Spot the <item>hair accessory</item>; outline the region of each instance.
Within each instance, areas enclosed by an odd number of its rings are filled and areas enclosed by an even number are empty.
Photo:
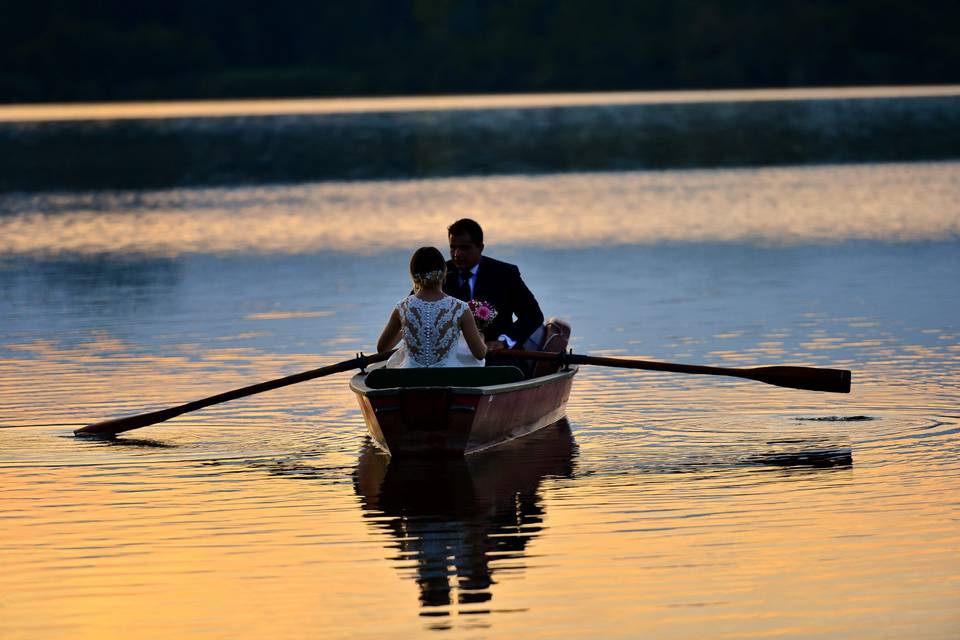
[[[411,274],[415,282],[440,282],[443,278],[445,272],[441,269],[427,272],[415,273]]]

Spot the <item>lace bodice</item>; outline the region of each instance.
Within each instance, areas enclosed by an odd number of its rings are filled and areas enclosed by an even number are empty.
[[[459,323],[462,314],[469,309],[467,304],[451,296],[447,296],[437,301],[425,301],[411,294],[397,304],[401,322],[404,342],[407,354],[420,367],[441,366],[451,356],[461,334]]]

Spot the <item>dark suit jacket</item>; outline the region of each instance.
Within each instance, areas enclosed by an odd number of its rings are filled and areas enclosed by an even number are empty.
[[[522,279],[517,266],[487,257],[482,255],[476,276],[473,299],[489,302],[496,310],[498,314],[494,322],[483,331],[485,338],[489,341],[498,339],[500,335],[507,335],[518,343],[516,348],[522,348],[523,342],[543,323],[544,317],[537,301]],[[447,266],[448,272],[443,287],[445,293],[456,296],[459,288],[459,275],[454,265],[449,260]]]

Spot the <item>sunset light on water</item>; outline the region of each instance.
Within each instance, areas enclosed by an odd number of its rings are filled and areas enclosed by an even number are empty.
[[[377,637],[449,631],[463,637],[703,636],[875,637],[875,631],[947,637],[958,624],[956,494],[960,488],[956,403],[960,383],[956,167],[955,163],[523,176],[94,194],[5,195],[0,220],[4,291],[0,404],[3,637],[171,637]],[[71,430],[105,418],[151,410],[369,353],[392,304],[408,292],[408,247],[442,243],[452,212],[468,212],[486,223],[488,253],[518,263],[547,313],[572,322],[575,352],[730,366],[785,364],[850,368],[855,378],[850,396],[799,391],[731,379],[585,367],[578,373],[563,424],[466,461],[428,467],[394,465],[369,445],[347,373],[228,403],[105,441],[75,440]]]
[[[948,28],[957,10],[915,3],[849,3],[814,10],[804,2],[752,7],[703,3],[623,3],[614,19],[587,3],[422,3],[305,5],[296,11],[176,5],[71,9],[12,4],[0,54],[0,570],[0,639],[113,638],[927,638],[960,637],[960,137],[960,67]],[[410,254],[423,244],[450,252],[447,225],[465,216],[482,223],[485,256],[516,264],[545,314],[571,324],[574,354],[728,368],[784,366],[852,371],[850,394],[802,390],[731,377],[584,364],[577,370],[562,421],[467,456],[390,456],[374,445],[347,371],[209,406],[109,438],[74,437],[75,430],[113,418],[142,414],[372,354],[394,305],[411,292]],[[381,413],[418,416],[434,386],[404,395]],[[451,416],[477,412],[446,378],[438,388]],[[511,428],[532,402],[505,410]],[[425,431],[453,431],[452,418]]]
[[[466,212],[482,220],[499,243],[560,248],[662,243],[745,242],[776,245],[861,240],[888,242],[953,240],[960,236],[960,213],[954,205],[960,195],[960,172],[955,162],[874,167],[854,166],[707,171],[610,173],[319,184],[277,188],[261,187],[69,195],[12,196],[0,205],[10,214],[0,218],[0,255],[136,254],[172,257],[187,253],[255,253],[304,254],[317,251],[373,252],[429,244],[444,245],[444,230],[452,211]],[[364,225],[351,224],[360,215]]]
[[[956,640],[960,634],[960,4],[931,0],[594,2],[586,0],[323,2],[0,2],[0,640],[328,640],[433,638],[503,640]]]
[[[0,105],[0,122],[40,122],[82,120],[109,120],[143,118],[210,118],[235,116],[323,114],[476,109],[502,109],[643,104],[832,99],[907,98],[911,97],[960,95],[960,86],[891,86],[887,87],[866,87],[704,91],[599,92],[556,94],[527,94],[370,98],[340,98],[269,100],[130,102],[83,104],[77,103]]]

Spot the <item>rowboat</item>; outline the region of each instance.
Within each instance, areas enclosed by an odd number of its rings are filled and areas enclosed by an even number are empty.
[[[350,387],[357,397],[367,428],[375,444],[392,455],[465,455],[479,452],[537,431],[564,418],[573,379],[578,370],[577,366],[566,366],[542,376],[526,380],[519,368],[507,366],[447,368],[393,369],[378,366],[352,376]]]
[[[571,328],[567,324],[552,318],[544,327],[545,339],[538,351],[512,348],[500,351],[497,357],[518,359],[533,364],[532,378],[527,380],[516,367],[389,369],[381,365],[390,358],[392,351],[357,357],[323,367],[228,391],[180,405],[145,413],[105,420],[74,430],[75,435],[112,438],[120,433],[161,422],[213,405],[318,378],[359,368],[362,372],[353,377],[350,386],[357,395],[368,428],[376,444],[394,455],[405,453],[441,453],[466,454],[481,451],[541,429],[563,417],[573,378],[580,364],[695,374],[733,376],[788,388],[849,394],[851,387],[850,370],[791,366],[768,366],[748,368],[718,367],[581,355],[566,351]],[[367,373],[365,367],[381,364]]]

